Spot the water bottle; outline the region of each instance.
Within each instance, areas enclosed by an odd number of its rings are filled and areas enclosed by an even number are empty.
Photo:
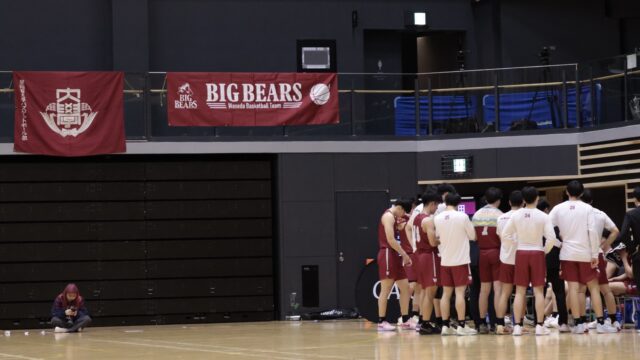
[[[297,312],[298,309],[300,304],[296,302],[297,293],[295,292],[291,292],[289,298],[289,303],[290,309],[289,314],[284,318],[287,320],[295,321],[299,321],[300,320],[300,316]]]

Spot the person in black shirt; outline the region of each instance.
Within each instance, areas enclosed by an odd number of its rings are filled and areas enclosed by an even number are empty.
[[[632,263],[634,281],[635,281],[637,287],[640,283],[640,253],[639,249],[640,243],[640,187],[636,187],[633,192],[636,208],[629,211],[625,214],[624,220],[618,238],[615,243],[622,243],[625,245],[627,253],[630,255]]]
[[[554,246],[550,252],[546,256],[547,283],[551,283],[556,300],[557,312],[551,315],[557,320],[558,328],[560,332],[566,332],[570,331],[568,324],[568,314],[566,304],[565,285],[564,281],[560,277],[560,262],[559,258],[560,248]],[[538,209],[548,214],[551,209],[549,203],[545,200],[539,200],[537,207]],[[555,228],[556,236],[560,240],[559,233],[557,228]]]

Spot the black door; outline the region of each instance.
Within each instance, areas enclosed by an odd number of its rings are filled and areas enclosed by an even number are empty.
[[[354,308],[356,304],[355,297],[357,280],[360,273],[366,265],[367,259],[375,259],[378,251],[377,230],[380,218],[385,209],[389,207],[389,194],[385,191],[367,191],[363,192],[336,192],[336,210],[338,269],[337,273],[338,295],[338,305],[342,308]]]

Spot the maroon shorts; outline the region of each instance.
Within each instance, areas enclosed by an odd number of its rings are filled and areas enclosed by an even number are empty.
[[[416,270],[418,265],[418,259],[415,253],[410,253],[412,254],[408,254],[411,259],[412,263],[411,265],[404,265],[405,272],[408,280],[410,282],[417,282],[418,278]]]
[[[528,287],[530,283],[534,287],[545,286],[546,266],[545,255],[543,251],[517,250],[514,271],[514,284],[518,286]]]
[[[502,263],[500,265],[500,271],[499,278],[500,282],[507,284],[514,284],[515,268],[515,267],[516,266],[508,264]]]
[[[472,283],[472,278],[469,265],[465,263],[464,265],[452,266],[441,266],[441,280],[442,286],[447,287],[455,287],[464,286],[468,285]]]
[[[561,276],[563,280],[570,282],[577,282],[583,284],[585,284],[593,280],[598,278],[598,270],[591,267],[590,262],[565,261],[561,261]]]
[[[598,273],[598,281],[599,285],[608,285],[609,283],[607,276],[606,269],[607,263],[604,258],[603,254],[599,254]]]
[[[379,269],[379,276],[380,280],[386,279],[401,280],[408,278],[402,263],[402,257],[393,249],[386,248],[384,249],[380,249],[378,253],[377,261]]]
[[[632,296],[637,296],[639,295],[636,283],[633,281],[628,280],[624,280],[624,284],[626,289],[626,294]]]
[[[499,280],[500,266],[500,262],[499,257],[500,253],[500,249],[481,249],[479,255],[479,277],[481,282],[491,282]]]
[[[436,253],[432,252],[417,252],[418,262],[418,266],[416,269],[417,274],[419,283],[424,290],[429,287],[438,286],[440,282],[439,280],[440,270],[440,262],[439,257]]]

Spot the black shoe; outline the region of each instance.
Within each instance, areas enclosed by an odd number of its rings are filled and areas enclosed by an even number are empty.
[[[434,327],[428,322],[423,322],[419,330],[420,335],[431,335],[435,333],[434,331]]]

